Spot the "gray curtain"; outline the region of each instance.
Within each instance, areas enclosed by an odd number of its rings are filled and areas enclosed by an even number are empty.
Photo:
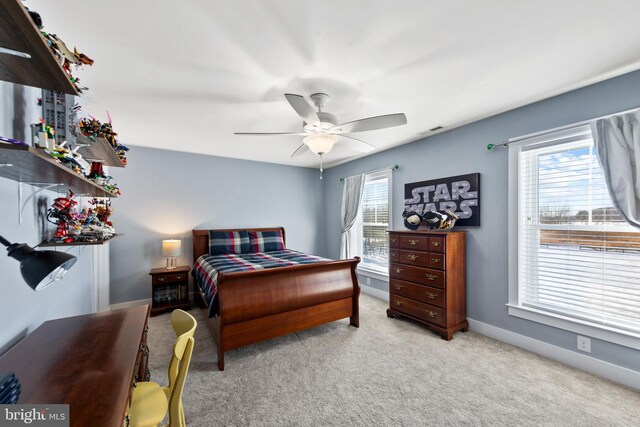
[[[347,177],[344,183],[341,214],[341,249],[340,258],[344,259],[352,257],[352,250],[350,247],[350,231],[356,219],[361,201],[365,179],[365,174]]]
[[[598,158],[603,169],[607,186],[614,204],[631,225],[640,228],[640,172],[638,168],[640,161],[640,112],[631,112],[593,121],[592,131]]]

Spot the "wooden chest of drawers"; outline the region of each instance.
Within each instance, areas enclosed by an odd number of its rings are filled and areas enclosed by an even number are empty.
[[[389,236],[390,248],[389,281],[390,307],[387,311],[388,317],[398,317],[403,316],[419,321],[446,340],[451,340],[456,331],[466,332],[468,328],[466,317],[466,232],[391,231]]]

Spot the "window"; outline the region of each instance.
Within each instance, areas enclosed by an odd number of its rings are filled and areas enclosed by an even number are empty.
[[[384,275],[388,275],[388,236],[387,232],[390,222],[391,169],[366,175],[360,210],[351,232],[351,244],[355,256],[361,257],[361,262],[358,266],[359,270],[365,270]]]
[[[640,349],[640,290],[640,232],[626,223],[612,203],[595,151],[590,129],[587,125],[523,140],[510,146],[510,241],[512,257],[510,261],[510,276],[509,313],[518,316]]]

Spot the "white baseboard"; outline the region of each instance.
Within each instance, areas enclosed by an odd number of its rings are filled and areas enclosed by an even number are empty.
[[[151,299],[145,299],[143,300],[131,301],[120,303],[110,305],[110,309],[113,310],[128,308],[147,304],[151,305]]]
[[[380,290],[376,288],[374,288],[370,286],[360,284],[361,290],[361,292],[368,294],[386,301],[389,301],[389,293],[386,291]]]
[[[640,372],[635,371],[627,368],[604,361],[557,346],[472,319],[468,319],[469,323],[469,329],[478,333],[521,348],[552,359],[568,365],[634,388],[640,389]]]

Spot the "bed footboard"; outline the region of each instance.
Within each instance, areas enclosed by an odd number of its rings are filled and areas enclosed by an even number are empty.
[[[218,274],[217,296],[220,316],[208,319],[206,304],[201,305],[218,348],[218,365],[220,370],[224,370],[224,353],[230,350],[349,317],[351,326],[359,327],[359,301],[360,289],[357,278],[356,268],[361,259],[357,258],[347,260],[331,261],[261,270]],[[194,230],[194,259],[202,254],[207,246],[195,238],[204,238],[202,230]],[[205,300],[198,294],[199,304]]]
[[[303,265],[250,272],[230,273],[219,279],[218,295],[221,314],[216,322],[219,330],[213,335],[217,337],[219,370],[224,370],[224,353],[230,350],[341,319],[349,317],[351,326],[359,327],[359,295],[360,291],[355,270],[360,259],[347,260]]]

